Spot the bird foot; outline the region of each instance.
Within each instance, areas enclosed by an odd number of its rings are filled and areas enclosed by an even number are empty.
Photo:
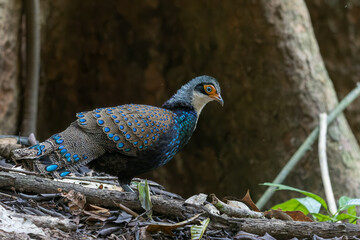
[[[120,185],[124,190],[126,192],[134,193],[134,190],[127,184],[122,184]]]

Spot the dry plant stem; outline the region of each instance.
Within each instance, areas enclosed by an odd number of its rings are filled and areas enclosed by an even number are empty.
[[[318,135],[319,131],[319,127],[316,127],[311,133],[299,148],[290,159],[274,180],[273,183],[279,184],[283,182],[302,157],[315,141]],[[358,83],[356,88],[354,89],[332,110],[327,119],[327,125],[329,125],[342,111],[360,95],[360,84]],[[270,186],[265,192],[256,204],[259,209],[262,209],[266,203],[270,200],[276,189],[276,187]]]
[[[326,149],[327,124],[327,114],[325,113],[320,113],[319,116],[320,121],[319,126],[320,126],[319,135],[318,145],[319,159],[322,179],[325,191],[327,202],[329,206],[329,210],[331,214],[335,214],[337,210],[336,204],[333,192],[330,178],[329,173],[327,160]]]
[[[138,214],[127,207],[120,203],[116,203],[114,200],[114,204],[116,205],[122,210],[135,217],[136,218],[137,218],[142,221],[145,221],[145,219]]]
[[[91,182],[103,184],[110,184],[120,186],[117,182],[113,182],[109,181],[101,180],[97,178],[93,177],[89,178],[91,177],[79,177],[67,176],[66,179],[79,180],[77,181]],[[110,180],[112,180],[111,178]]]
[[[224,213],[228,215],[228,216],[242,218],[264,218],[264,214],[261,212],[257,212],[246,209],[242,209],[231,206],[225,203],[220,200],[213,194],[211,194],[212,202],[213,205],[222,213]]]
[[[0,165],[0,170],[3,171],[10,172],[14,172],[30,175],[34,175],[36,176],[40,174],[37,174],[37,173],[24,170],[21,170],[13,168],[8,168],[1,166]]]
[[[17,199],[17,197],[4,193],[0,192],[0,196],[8,198]]]

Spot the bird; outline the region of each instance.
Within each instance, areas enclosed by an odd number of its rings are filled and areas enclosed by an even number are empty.
[[[216,101],[222,105],[224,104],[219,83],[215,78],[205,75],[194,78],[184,85],[169,99],[160,107],[137,104],[127,104],[114,107],[98,108],[91,111],[80,112],[76,114],[77,119],[73,122],[63,131],[53,135],[45,141],[27,148],[14,149],[11,153],[11,158],[15,163],[23,165],[26,169],[57,178],[63,178],[72,173],[78,172],[81,167],[85,165],[96,171],[106,173],[117,177],[120,185],[126,191],[132,191],[129,185],[132,179],[136,176],[158,168],[170,161],[189,141],[196,127],[201,111],[206,104],[212,101]]]

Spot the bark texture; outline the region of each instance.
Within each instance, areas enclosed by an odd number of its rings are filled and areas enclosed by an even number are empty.
[[[360,81],[360,30],[360,0],[354,0],[348,1],[342,0],[308,0],[306,3],[309,9],[315,33],[325,64],[339,97],[343,97],[353,88],[356,83]],[[360,117],[360,101],[359,99],[346,110],[346,115],[358,141],[360,140],[360,127],[359,123]]]
[[[18,110],[18,92],[19,60],[19,46],[20,41],[19,34],[21,14],[21,0],[0,0],[0,75],[0,133],[5,134],[16,134],[19,108]]]
[[[332,84],[325,69],[313,32],[306,6],[300,1],[263,1],[265,13],[268,23],[273,24],[274,28],[270,27],[274,33],[274,40],[282,58],[273,68],[280,77],[283,73],[284,79],[277,78],[279,83],[290,84],[292,97],[284,97],[290,101],[281,105],[291,108],[297,112],[291,117],[283,116],[287,127],[282,138],[284,145],[297,142],[293,133],[298,132],[308,133],[309,127],[313,128],[318,121],[318,113],[331,110],[337,103],[337,98]],[[335,194],[338,199],[343,194],[358,196],[359,182],[355,179],[359,179],[359,147],[343,115],[329,128],[328,149],[330,173],[333,179]],[[319,175],[317,151],[313,151],[305,160],[287,182],[294,186],[299,181],[298,185],[323,195],[322,186]],[[279,60],[274,54],[271,58]],[[292,113],[291,109],[286,112]]]

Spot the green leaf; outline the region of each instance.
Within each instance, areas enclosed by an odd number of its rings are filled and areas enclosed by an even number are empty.
[[[325,200],[319,196],[310,192],[309,192],[295,188],[291,187],[281,184],[268,183],[264,183],[263,185],[277,187],[278,189],[276,190],[288,190],[297,192],[302,193],[302,194],[314,199],[320,203],[327,211],[328,209],[328,207]]]
[[[350,206],[347,210],[348,214],[356,216],[357,215],[356,210],[356,206]]]
[[[350,223],[352,223],[356,224],[356,220],[360,219],[360,217],[358,217],[355,215],[348,214],[344,213],[346,214],[340,214],[336,216],[336,220],[338,221],[345,220],[349,220]]]
[[[307,210],[311,213],[318,213],[320,212],[321,204],[320,202],[310,197],[306,197],[304,198],[296,198],[303,206],[307,208]]]
[[[202,237],[210,221],[210,218],[208,218],[200,222],[202,224],[200,225],[195,225],[191,226],[191,240],[200,240]]]
[[[139,183],[138,185],[139,199],[141,203],[142,208],[146,211],[147,216],[151,219],[152,219],[152,204],[150,196],[149,186],[147,180],[145,180],[145,183]]]
[[[317,201],[312,198],[308,197],[304,197],[306,198],[294,198],[287,201],[283,203],[273,206],[272,209],[276,210],[280,208],[281,210],[286,211],[300,211],[304,213],[306,215],[309,213],[319,213],[321,206],[321,204]]]
[[[338,212],[344,211],[345,210],[349,208],[350,207],[356,206],[360,206],[360,199],[354,199],[344,196],[342,196],[339,200],[339,208]],[[353,211],[352,209],[351,211]],[[355,214],[356,216],[356,213]]]
[[[296,199],[291,199],[287,201],[276,205],[271,208],[275,210],[280,209],[283,211],[300,211],[304,213],[306,216],[309,212],[308,209],[304,206]]]
[[[318,213],[314,213],[311,215],[319,221],[322,222],[323,222],[327,221],[334,222],[338,221],[334,218],[330,217],[330,216]]]
[[[340,196],[339,203],[339,209],[346,205],[346,204],[351,198],[346,196],[342,196],[341,198]]]

